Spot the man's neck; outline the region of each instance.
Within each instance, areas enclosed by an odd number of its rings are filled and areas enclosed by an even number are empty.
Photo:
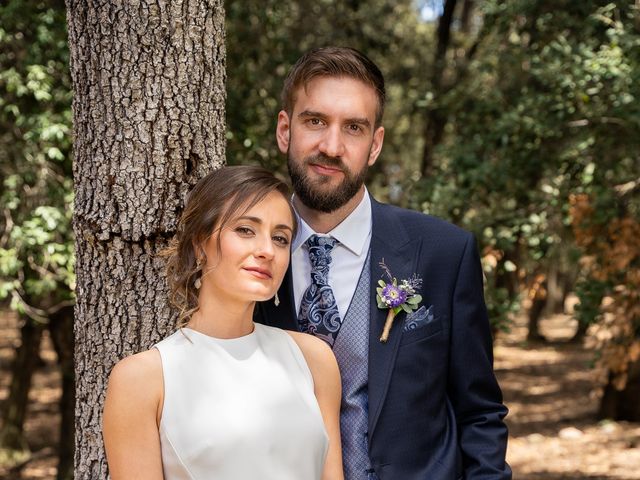
[[[360,203],[365,193],[364,185],[357,194],[351,198],[346,204],[333,212],[327,213],[312,209],[303,204],[296,195],[293,197],[293,202],[297,212],[304,220],[315,232],[325,234],[331,231],[353,212]]]

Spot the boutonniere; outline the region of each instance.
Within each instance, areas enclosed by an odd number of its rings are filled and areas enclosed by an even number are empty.
[[[389,310],[379,342],[386,342],[395,316],[401,311],[409,313],[418,308],[422,299],[421,295],[416,293],[422,284],[422,280],[416,273],[409,279],[403,279],[398,283],[397,279],[391,273],[383,259],[379,264],[384,271],[389,280],[387,283],[383,279],[379,279],[376,298],[378,308]]]

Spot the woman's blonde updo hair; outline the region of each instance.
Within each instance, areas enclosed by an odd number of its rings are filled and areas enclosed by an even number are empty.
[[[219,241],[220,233],[229,220],[243,214],[266,197],[270,192],[278,191],[288,203],[290,194],[288,186],[269,171],[261,167],[253,166],[229,166],[215,171],[202,178],[187,196],[186,204],[177,228],[177,233],[163,254],[167,258],[166,271],[171,303],[179,310],[178,327],[184,327],[191,317],[198,309],[198,290],[195,285],[197,279],[201,277],[206,258],[203,246],[209,237],[215,233]],[[296,228],[296,218],[292,208],[294,235]]]

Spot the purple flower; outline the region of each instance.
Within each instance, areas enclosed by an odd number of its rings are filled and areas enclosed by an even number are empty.
[[[404,303],[407,299],[407,292],[404,290],[392,284],[387,284],[383,289],[381,295],[382,301],[387,305],[392,308],[397,307]]]

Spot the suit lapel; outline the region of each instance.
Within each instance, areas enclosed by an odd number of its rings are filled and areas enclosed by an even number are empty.
[[[376,295],[376,287],[379,279],[388,280],[379,264],[383,260],[391,272],[398,281],[410,278],[416,271],[422,240],[409,238],[403,225],[389,209],[372,199],[372,217],[371,262],[369,356],[368,377],[369,415],[369,436],[370,442],[374,433],[376,424],[380,414],[388,388],[400,340],[405,313],[401,311],[395,318],[387,343],[382,343],[379,339],[389,310],[377,308]]]

